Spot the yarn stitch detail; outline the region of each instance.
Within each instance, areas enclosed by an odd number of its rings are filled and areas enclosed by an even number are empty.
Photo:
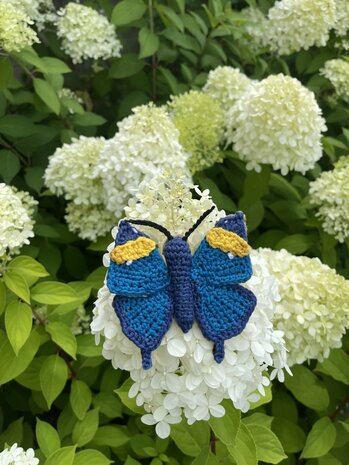
[[[210,246],[214,248],[218,248],[224,252],[228,253],[232,253],[240,257],[247,256],[250,251],[250,247],[247,242],[243,239],[237,234],[231,231],[228,231],[220,227],[214,228],[209,231],[206,236],[206,239]]]
[[[111,260],[115,262],[119,265],[129,261],[133,261],[141,258],[149,256],[152,251],[156,248],[156,243],[152,240],[148,238],[144,237],[138,237],[137,239],[128,241],[124,244],[116,246],[110,254]]]

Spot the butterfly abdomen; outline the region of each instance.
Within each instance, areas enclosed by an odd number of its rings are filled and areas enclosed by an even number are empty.
[[[164,248],[164,253],[171,282],[171,290],[174,306],[174,315],[178,324],[184,332],[188,332],[192,327],[194,320],[194,297],[192,285],[192,257],[190,249],[187,242],[179,236],[167,242]]]

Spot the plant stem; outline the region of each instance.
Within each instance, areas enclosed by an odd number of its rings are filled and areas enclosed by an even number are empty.
[[[155,103],[156,99],[156,86],[157,64],[157,59],[156,54],[153,54],[152,57],[152,99]],[[153,0],[148,0],[149,18],[149,27],[151,32],[154,33],[154,15]]]
[[[217,437],[216,437],[214,432],[211,428],[210,431],[210,448],[213,454],[216,454],[216,445]]]

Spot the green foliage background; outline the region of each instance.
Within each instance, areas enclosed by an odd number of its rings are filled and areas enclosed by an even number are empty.
[[[129,465],[149,464],[238,465],[270,464],[349,465],[349,338],[345,336],[343,348],[334,350],[326,362],[293,367],[294,377],[287,377],[285,384],[275,383],[265,402],[242,417],[228,402],[226,417],[188,426],[184,424],[174,426],[169,440],[156,439],[152,428],[140,422],[140,410],[127,396],[129,384],[126,373],[112,369],[110,362],[104,360],[91,335],[73,336],[69,328],[78,306],[84,303],[90,311],[105,272],[100,261],[109,237],[90,245],[69,232],[64,221],[64,201],[51,195],[43,185],[42,175],[55,148],[79,135],[111,137],[115,132],[116,122],[129,114],[132,107],[152,100],[159,104],[165,103],[171,95],[202,87],[210,70],[224,64],[239,67],[250,77],[259,79],[279,71],[294,76],[315,93],[327,121],[328,131],[323,139],[325,155],[307,176],[291,173],[286,178],[264,167],[261,173],[248,172],[235,153],[228,152],[224,163],[196,175],[196,180],[203,188],[210,188],[214,201],[229,213],[242,208],[247,214],[251,246],[283,247],[294,253],[317,257],[349,278],[348,242],[340,245],[322,230],[308,201],[308,183],[341,156],[348,153],[349,140],[348,111],[346,104],[331,102],[331,86],[318,72],[326,60],[339,55],[330,40],[328,46],[298,53],[284,59],[262,50],[257,53],[249,44],[240,10],[251,4],[267,10],[273,2],[211,0],[204,4],[195,0],[123,0],[117,3],[111,0],[86,1],[82,4],[102,9],[116,26],[123,45],[123,57],[96,64],[88,63],[74,66],[62,51],[53,30],[41,32],[41,42],[35,49],[0,57],[0,177],[6,182],[28,191],[39,200],[34,238],[19,257],[4,265],[0,272],[0,449],[15,442],[38,449],[37,455],[45,465],[105,465],[111,462]],[[75,114],[69,114],[68,107],[73,104],[58,98],[57,93],[63,86],[79,91],[85,106],[75,103]],[[47,304],[47,317],[41,318],[35,310]],[[32,314],[40,322],[32,328]]]

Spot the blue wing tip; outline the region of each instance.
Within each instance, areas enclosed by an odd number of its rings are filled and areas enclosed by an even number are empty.
[[[151,351],[145,350],[141,350],[142,358],[142,368],[146,370],[151,368],[152,366],[152,362]]]
[[[237,211],[235,214],[226,216],[227,217],[222,218],[218,221],[216,225],[225,229],[229,231],[234,232],[247,241],[247,233],[245,223],[245,214],[241,211]]]
[[[136,229],[133,225],[126,220],[122,220],[119,224],[118,232],[115,241],[115,245],[120,245],[124,244],[129,241],[137,239],[139,237],[144,236],[141,232]]]
[[[215,342],[214,346],[213,351],[214,360],[219,364],[220,363],[224,360],[225,353],[224,344],[224,340],[219,340],[221,341]]]

